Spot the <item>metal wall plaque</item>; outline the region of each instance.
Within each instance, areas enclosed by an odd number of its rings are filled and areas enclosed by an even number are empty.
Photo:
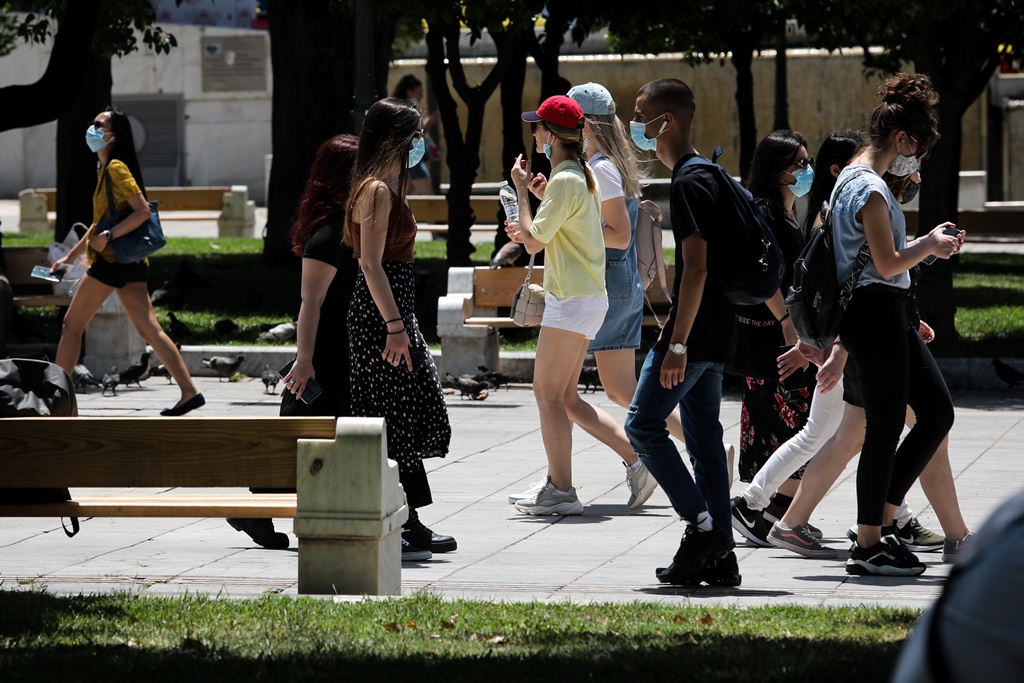
[[[202,56],[202,87],[204,92],[267,91],[267,37],[261,33],[250,36],[219,36],[203,37],[201,42]]]

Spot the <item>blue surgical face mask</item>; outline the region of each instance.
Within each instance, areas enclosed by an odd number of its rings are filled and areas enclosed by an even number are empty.
[[[87,145],[93,153],[96,153],[103,149],[108,143],[108,142],[104,140],[105,132],[92,125],[87,128],[85,137]]]
[[[647,126],[651,123],[664,116],[666,114],[662,114],[649,122],[645,122],[630,121],[630,131],[632,140],[637,147],[643,150],[650,151],[656,150],[657,144],[657,139],[662,133],[668,122],[663,122],[657,134],[653,139],[646,136]]]
[[[552,150],[550,143],[551,136],[549,135],[548,141],[544,142],[542,147],[544,155],[549,159],[551,158]]]
[[[789,190],[798,198],[804,196],[810,191],[814,178],[814,170],[811,166],[807,166],[798,170],[792,174],[796,181],[793,185],[788,185]]]
[[[417,137],[413,139],[413,148],[409,151],[408,162],[408,167],[411,168],[419,164],[425,154],[425,141],[423,137]]]

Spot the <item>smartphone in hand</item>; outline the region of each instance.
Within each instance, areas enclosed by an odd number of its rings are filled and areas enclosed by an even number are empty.
[[[312,378],[307,383],[305,389],[299,399],[306,404],[310,404],[322,394],[322,388]],[[282,378],[287,376],[294,364],[295,359],[294,358],[279,370],[279,374]]]
[[[956,237],[962,232],[954,225],[949,225],[942,232],[946,235]],[[938,258],[935,254],[930,254],[921,261],[925,265],[932,265]]]
[[[60,282],[67,271],[62,268],[52,273],[49,268],[39,265],[33,267],[31,274],[32,277],[52,282]]]

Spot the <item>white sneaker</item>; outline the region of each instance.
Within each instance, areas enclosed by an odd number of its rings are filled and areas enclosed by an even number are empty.
[[[534,483],[526,490],[518,494],[512,494],[508,495],[508,504],[513,505],[522,500],[534,498],[547,483],[547,477],[546,479]]]
[[[534,497],[521,500],[515,504],[515,508],[518,512],[529,515],[581,515],[585,508],[579,500],[574,487],[570,487],[567,492],[559,492],[552,483],[549,476],[541,489]]]
[[[657,481],[641,461],[635,469],[623,463],[626,468],[626,482],[630,492],[630,497],[627,504],[629,509],[636,509],[642,506],[651,496],[658,485]]]

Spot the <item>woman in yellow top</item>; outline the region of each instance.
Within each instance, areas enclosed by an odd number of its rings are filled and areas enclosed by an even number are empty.
[[[584,113],[577,102],[565,95],[546,99],[536,111],[522,114],[524,120],[531,123],[537,151],[549,157],[553,169],[546,183],[542,175],[532,176],[529,162],[518,156],[510,175],[519,195],[519,223],[506,226],[511,240],[522,243],[531,255],[545,249],[545,309],[537,347],[534,375],[534,391],[540,414],[542,436],[548,460],[548,475],[544,483],[514,498],[517,512],[534,515],[580,515],[584,509],[572,485],[571,456],[573,423],[611,447],[626,461],[636,458],[621,426],[602,410],[583,401],[578,392],[578,381],[589,340],[593,340],[602,325],[609,305],[605,285],[605,246],[601,223],[601,197],[596,180],[583,152]],[[531,215],[528,198],[531,185],[544,197],[535,217]]]
[[[110,243],[140,227],[150,215],[128,115],[118,109],[109,107],[97,115],[86,133],[86,144],[98,155],[100,163],[99,176],[93,197],[93,224],[71,251],[55,263],[51,270],[55,271],[78,259],[84,250],[90,267],[79,283],[64,319],[55,362],[70,374],[80,355],[82,334],[109,294],[116,289],[128,318],[168,370],[181,392],[180,401],[160,413],[165,416],[183,415],[205,404],[205,399],[195,386],[178,350],[156,319],[147,286],[148,263],[146,259],[126,264],[118,263]],[[131,207],[132,213],[110,229],[97,233],[97,224],[106,217]],[[109,208],[105,183],[109,174],[115,206]]]

